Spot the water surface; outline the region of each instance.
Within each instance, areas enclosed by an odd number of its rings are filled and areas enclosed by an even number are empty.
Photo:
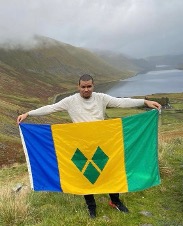
[[[121,81],[106,92],[108,94],[112,96],[119,97],[128,97],[154,94],[159,93],[178,93],[183,92],[183,71],[174,69],[175,70],[169,70],[151,71],[145,74],[139,74],[131,78],[126,79]]]

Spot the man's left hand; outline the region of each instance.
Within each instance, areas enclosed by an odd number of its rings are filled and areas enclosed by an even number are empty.
[[[147,107],[159,110],[161,109],[161,105],[157,102],[148,100],[145,100],[144,103]]]

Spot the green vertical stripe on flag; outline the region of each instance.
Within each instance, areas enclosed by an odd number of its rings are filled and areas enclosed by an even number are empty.
[[[136,191],[148,188],[152,186],[158,185],[160,182],[158,162],[158,110],[152,110],[147,112],[127,117],[122,118],[123,126],[124,141],[125,157],[125,163],[127,178],[128,187],[128,191]]]

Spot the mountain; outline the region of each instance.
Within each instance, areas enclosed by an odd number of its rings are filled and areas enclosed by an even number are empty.
[[[173,68],[183,68],[183,54],[178,54],[180,55],[169,55],[155,56],[147,57],[146,59],[148,62],[158,66],[161,65],[167,66]]]
[[[127,70],[125,71],[130,71],[134,74],[135,73],[144,72],[152,70],[159,70],[167,68],[167,69],[176,68],[183,69],[183,54],[175,55],[171,55],[153,56],[147,57],[143,59],[142,58],[138,59],[127,56],[123,54],[110,51],[102,50],[91,50],[92,52],[96,54],[106,62],[117,69],[122,71]]]
[[[41,89],[39,93],[44,92],[45,89],[49,92],[45,95],[48,96],[53,93],[49,88],[53,89],[54,93],[66,91],[69,88],[74,87],[78,80],[79,76],[85,73],[90,73],[95,79],[96,83],[100,83],[106,81],[117,80],[122,78],[126,78],[129,74],[124,70],[122,71],[113,67],[107,63],[102,59],[96,55],[84,49],[75,47],[68,44],[63,43],[47,38],[39,37],[37,46],[31,49],[21,49],[23,48],[8,49],[0,48],[0,58],[2,70],[8,72],[10,69],[11,78],[18,81],[19,84],[16,88],[16,94],[21,85],[25,87],[28,95],[32,93],[27,87],[31,88],[31,83],[34,83],[34,95],[37,95],[35,88],[38,87]]]
[[[151,70],[154,68],[155,64],[144,59],[137,59],[127,56],[123,54],[110,51],[102,50],[91,50],[92,52],[96,54],[101,58],[112,66],[120,70],[125,71],[123,70],[130,71],[133,73],[135,73],[143,71]]]
[[[20,143],[20,138],[18,128],[16,121],[17,115],[19,114],[46,104],[52,103],[57,94],[75,91],[79,76],[85,73],[90,73],[94,78],[97,85],[112,81],[113,80],[117,80],[131,76],[130,72],[119,70],[109,64],[95,54],[87,50],[57,41],[49,38],[41,37],[36,37],[36,45],[31,48],[25,48],[18,46],[14,47],[10,46],[8,48],[2,47],[0,49],[0,151],[1,155],[0,162],[1,167],[6,161],[6,164],[23,159],[22,146]],[[58,123],[63,122],[62,118],[55,116],[49,116],[44,119],[40,118],[35,119],[31,119],[31,121],[39,123]]]

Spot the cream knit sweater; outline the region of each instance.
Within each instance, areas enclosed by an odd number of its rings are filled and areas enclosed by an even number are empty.
[[[106,107],[116,107],[118,108],[135,107],[144,105],[144,99],[119,98],[113,97],[109,95],[103,93],[99,93],[93,92],[91,97],[89,99],[85,99],[81,97],[79,93],[67,97],[56,103],[51,105],[47,105],[37,109],[28,112],[28,115],[33,116],[40,116],[45,115],[59,111],[64,111],[64,110],[68,112],[73,122],[78,122],[93,121],[102,120],[104,119]]]

